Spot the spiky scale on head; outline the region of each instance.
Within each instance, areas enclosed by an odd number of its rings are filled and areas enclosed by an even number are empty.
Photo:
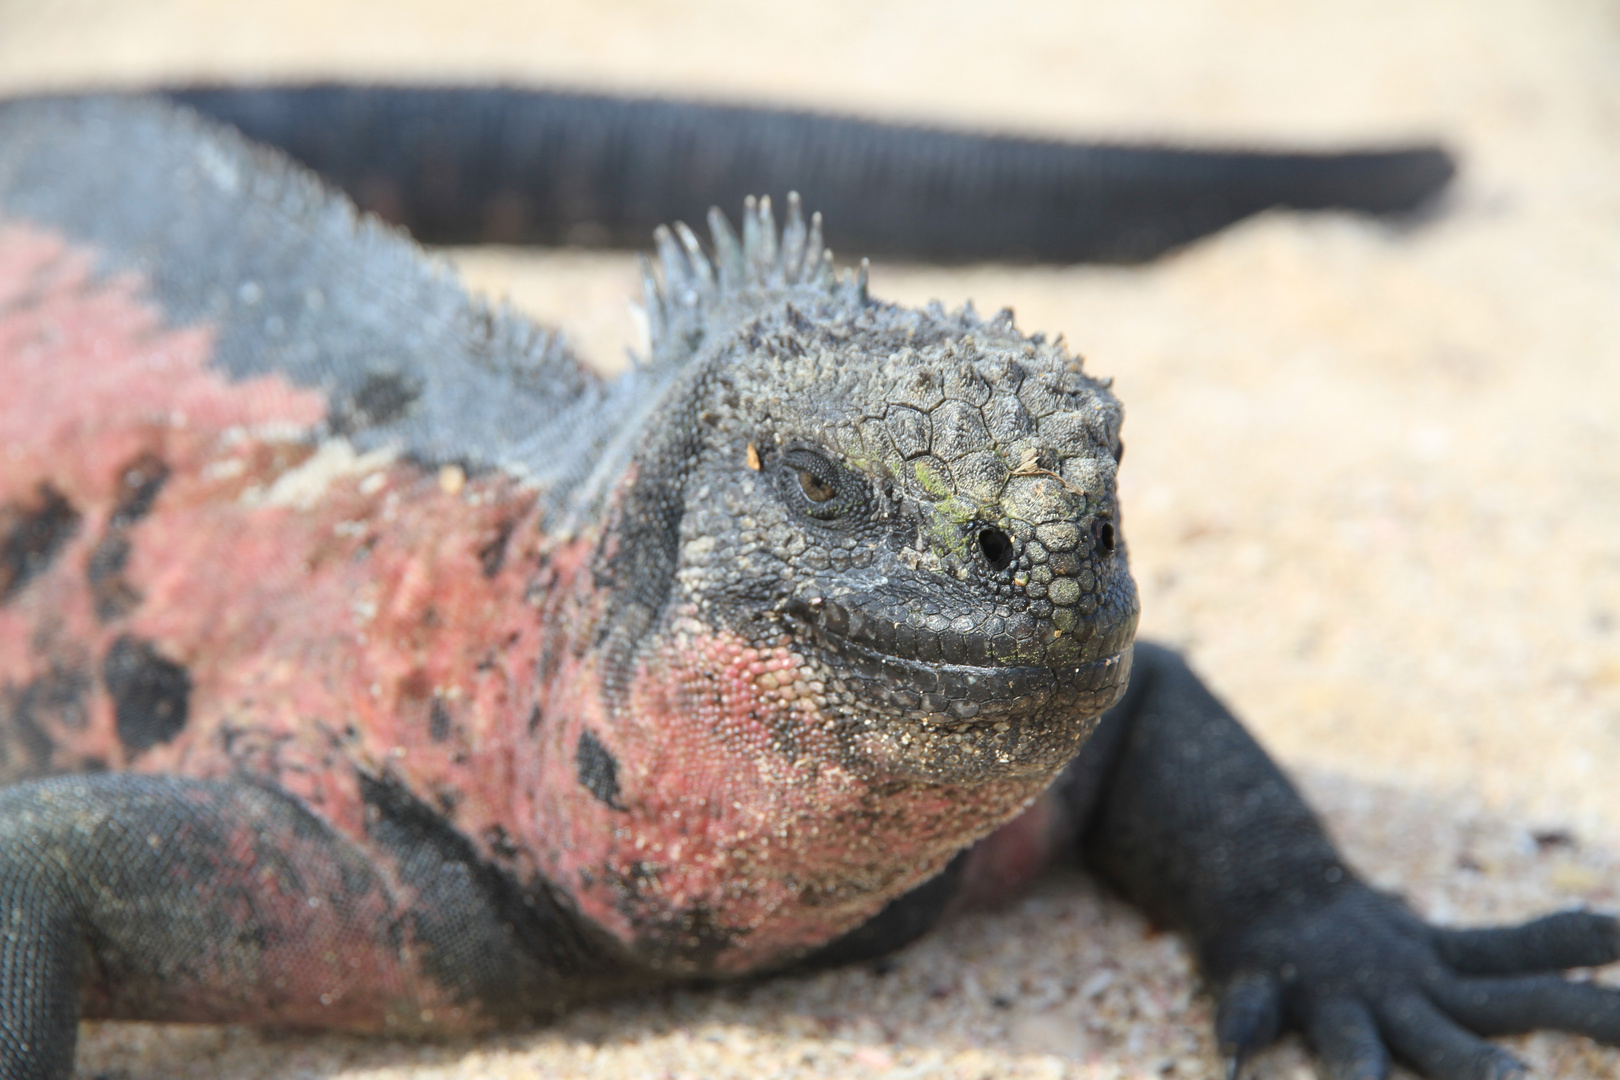
[[[707,215],[714,252],[712,261],[691,229],[684,222],[655,230],[661,284],[650,261],[642,259],[644,300],[650,325],[652,363],[679,362],[689,357],[694,347],[693,335],[733,322],[751,308],[774,298],[846,298],[863,304],[866,300],[867,271],[864,262],[858,276],[840,281],[834,271],[831,251],[823,245],[821,215],[814,213],[807,228],[797,192],[788,195],[787,221],[779,236],[769,197],[746,199],[743,216],[743,236],[740,240],[717,207]]]

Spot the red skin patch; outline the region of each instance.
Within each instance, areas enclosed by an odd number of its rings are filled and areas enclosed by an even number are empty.
[[[81,515],[77,532],[0,610],[0,686],[24,686],[67,667],[91,675],[83,710],[42,720],[56,770],[96,766],[206,778],[251,777],[280,787],[361,848],[393,893],[388,903],[366,899],[369,933],[311,916],[296,897],[267,905],[288,931],[288,954],[270,959],[279,1004],[231,1017],[376,1029],[427,1010],[439,1028],[477,1024],[476,1015],[450,1015],[404,948],[384,944],[379,927],[413,903],[385,853],[369,848],[357,773],[391,777],[443,813],[484,855],[523,882],[542,874],[590,918],[655,964],[677,972],[738,973],[786,962],[846,932],[940,870],[958,849],[1018,814],[1046,785],[1039,777],[928,785],[887,771],[880,745],[853,756],[818,711],[813,670],[788,640],[756,645],[676,609],[644,641],[628,673],[607,672],[596,639],[608,598],[594,584],[599,534],[552,541],[539,533],[536,493],[499,474],[449,482],[402,461],[358,460],[339,443],[316,447],[307,436],[325,417],[324,397],[274,376],[234,382],[210,368],[211,330],[167,327],[134,278],[96,279],[91,256],[37,230],[0,224],[0,503],[29,501],[45,482]],[[190,676],[188,720],[172,739],[131,755],[118,738],[114,703],[98,676],[103,657],[120,636],[144,641]],[[114,616],[97,613],[89,580],[93,551],[110,530],[133,462],[156,458],[169,472],[147,514],[119,527],[130,548],[122,576],[135,601]],[[581,782],[579,744],[587,731],[615,761],[617,794],[608,801]],[[1033,818],[984,850],[1014,852],[990,871],[1022,874],[1049,829]],[[307,961],[308,948],[352,958],[353,978]],[[218,1020],[199,997],[148,1009]],[[320,859],[288,837],[288,858]]]
[[[545,874],[571,892],[580,909],[662,966],[681,972],[735,974],[788,962],[862,924],[892,899],[936,875],[962,846],[1017,814],[1046,784],[1026,777],[988,780],[978,784],[930,784],[901,779],[870,758],[853,763],[815,704],[812,670],[789,642],[761,647],[677,613],[656,646],[641,655],[632,674],[629,709],[606,708],[598,656],[582,648],[565,661],[541,702],[547,719],[532,767],[534,780],[518,789],[535,800],[529,819],[550,839]],[[589,795],[575,778],[575,746],[587,729],[619,762],[617,807]]]
[[[315,447],[298,437],[325,416],[324,397],[271,376],[233,383],[207,366],[214,336],[205,328],[169,328],[132,278],[96,280],[91,257],[38,230],[0,227],[0,359],[8,392],[0,398],[0,502],[26,502],[47,482],[81,514],[78,529],[45,571],[0,607],[0,685],[23,686],[62,669],[84,671],[92,684],[81,711],[43,720],[58,771],[100,766],[213,779],[247,775],[274,783],[363,847],[366,827],[355,768],[396,776],[431,804],[444,792],[458,800],[453,821],[471,837],[511,817],[512,720],[532,710],[540,625],[524,595],[538,563],[533,494],[500,477],[455,485],[401,462],[337,474],[305,501],[275,498],[277,483],[316,463]],[[178,736],[133,756],[117,736],[114,704],[97,674],[113,640],[127,635],[148,642],[190,676],[189,716]],[[149,512],[124,531],[131,548],[123,576],[139,600],[124,617],[99,621],[88,581],[91,555],[112,521],[130,463],[144,457],[160,460],[170,472]],[[282,984],[302,972],[308,985],[282,985],[279,1006],[245,1018],[375,1028],[397,1023],[399,1010],[372,993],[361,1006],[333,1011],[333,986],[299,948],[282,959]],[[380,944],[294,904],[283,913],[306,945],[325,936],[355,953],[368,983],[393,987],[413,1005],[433,1004],[437,989]],[[219,1019],[201,1000],[149,1009]],[[395,882],[395,911],[409,907],[409,890]],[[504,541],[508,553],[496,573],[492,547]],[[387,858],[373,854],[378,871],[391,877]]]

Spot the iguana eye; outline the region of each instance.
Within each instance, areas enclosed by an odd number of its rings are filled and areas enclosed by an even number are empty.
[[[866,497],[865,485],[858,477],[839,467],[817,452],[805,449],[793,449],[783,454],[776,466],[779,489],[783,498],[793,510],[820,522],[829,522],[845,517],[864,505]]]
[[[802,468],[798,470],[799,485],[805,497],[814,503],[825,503],[834,498],[837,493],[835,487],[808,470]]]

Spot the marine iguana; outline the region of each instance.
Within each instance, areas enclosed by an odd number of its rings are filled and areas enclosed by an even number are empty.
[[[661,279],[648,275],[651,354],[613,382],[594,376],[549,332],[469,299],[449,273],[273,152],[161,102],[86,98],[0,106],[0,779],[0,1068],[7,1079],[68,1076],[80,1015],[438,1033],[510,1025],[590,999],[687,978],[720,978],[881,955],[927,931],[960,893],[1015,888],[1050,863],[1081,861],[1192,943],[1218,997],[1217,1034],[1234,1067],[1285,1028],[1303,1029],[1335,1077],[1382,1076],[1392,1053],[1432,1078],[1514,1076],[1516,1063],[1479,1036],[1549,1026],[1620,1044],[1620,994],[1551,974],[1620,957],[1620,925],[1604,914],[1565,911],[1515,928],[1439,929],[1357,879],[1285,777],[1173,651],[1133,641],[1137,611],[1114,486],[1121,406],[1061,343],[1019,333],[1010,315],[895,307],[868,296],[864,273],[835,275],[820,230],[792,198],[779,231],[767,200],[746,205],[740,238],[716,212],[708,250],[684,225],[657,234]]]

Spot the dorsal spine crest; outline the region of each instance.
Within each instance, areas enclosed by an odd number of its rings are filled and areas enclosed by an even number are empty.
[[[864,260],[857,271],[847,269],[841,279],[834,271],[832,252],[824,246],[821,214],[812,214],[807,224],[798,192],[788,193],[785,224],[778,230],[770,197],[748,198],[744,204],[741,239],[718,207],[707,214],[712,254],[706,252],[696,233],[682,221],[655,231],[658,268],[642,257],[643,289],[651,346],[651,365],[685,362],[703,339],[722,326],[730,326],[788,297],[803,303],[820,300],[857,308],[867,304],[868,265]]]

